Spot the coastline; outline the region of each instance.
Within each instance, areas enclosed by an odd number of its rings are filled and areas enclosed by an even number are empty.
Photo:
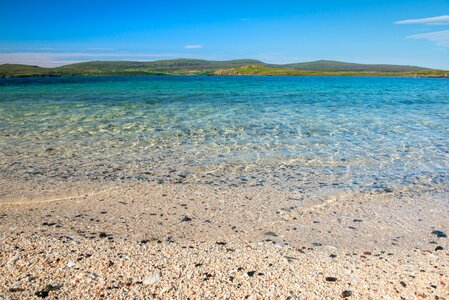
[[[231,77],[235,76],[250,77],[299,77],[378,77],[401,78],[449,78],[449,73],[438,75],[407,74],[382,73],[380,74],[360,73],[340,74],[330,74],[326,73],[322,74],[303,74],[299,75],[279,74],[241,74],[237,73],[227,74],[183,74],[149,73],[145,74],[141,73],[135,74],[103,74],[90,74],[86,75],[78,74],[57,75],[55,74],[33,75],[16,75],[10,76],[0,75],[0,78],[4,79],[25,78],[44,78],[77,77],[135,77],[168,76],[173,76],[178,77],[187,76],[192,77],[196,76],[219,77]]]
[[[49,181],[45,184],[26,181],[3,181],[1,185],[1,250],[2,270],[0,278],[0,294],[7,299],[31,298],[47,286],[49,296],[76,299],[112,297],[197,298],[261,298],[338,299],[346,296],[351,299],[408,298],[445,299],[449,290],[449,269],[448,239],[431,233],[437,229],[448,233],[446,194],[420,193],[413,190],[378,192],[349,192],[337,191],[313,197],[270,187],[218,187],[187,184],[155,184],[148,182],[81,182]]]

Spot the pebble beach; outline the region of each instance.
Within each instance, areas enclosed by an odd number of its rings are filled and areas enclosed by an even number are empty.
[[[313,201],[301,200],[301,194],[269,188],[219,188],[183,185],[157,185],[144,183],[118,184],[67,183],[55,182],[47,189],[35,190],[28,182],[1,182],[1,253],[0,294],[3,299],[217,299],[447,299],[449,291],[448,208],[446,203],[423,193],[418,206],[412,193],[391,191],[353,194],[345,193],[329,194]]]

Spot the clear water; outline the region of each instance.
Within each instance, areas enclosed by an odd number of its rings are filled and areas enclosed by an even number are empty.
[[[445,79],[338,77],[103,77],[93,78],[74,78],[0,79],[0,176],[10,178],[57,178],[65,180],[138,180],[202,183],[228,185],[283,185],[293,188],[328,186],[347,188],[376,189],[401,185],[434,186],[446,186],[449,178],[449,81]]]

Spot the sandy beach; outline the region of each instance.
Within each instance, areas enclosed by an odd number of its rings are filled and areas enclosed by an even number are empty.
[[[354,193],[328,190],[312,195],[266,187],[221,187],[187,184],[157,184],[146,182],[80,182],[54,181],[47,185],[30,181],[3,181],[1,185],[1,237],[0,297],[4,299],[30,299],[38,297],[65,299],[146,299],[150,298],[171,299],[342,299],[447,299],[449,294],[449,240],[445,235],[449,231],[447,195],[409,190],[392,190]]]

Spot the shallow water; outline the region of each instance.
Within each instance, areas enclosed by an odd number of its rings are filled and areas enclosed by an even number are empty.
[[[359,77],[79,77],[58,78],[0,79],[0,176],[7,178],[35,178],[129,180],[141,180],[202,183],[225,185],[278,185],[301,189],[322,187],[369,189],[380,189],[408,185],[430,188],[447,186],[449,175],[449,80],[442,79]]]

